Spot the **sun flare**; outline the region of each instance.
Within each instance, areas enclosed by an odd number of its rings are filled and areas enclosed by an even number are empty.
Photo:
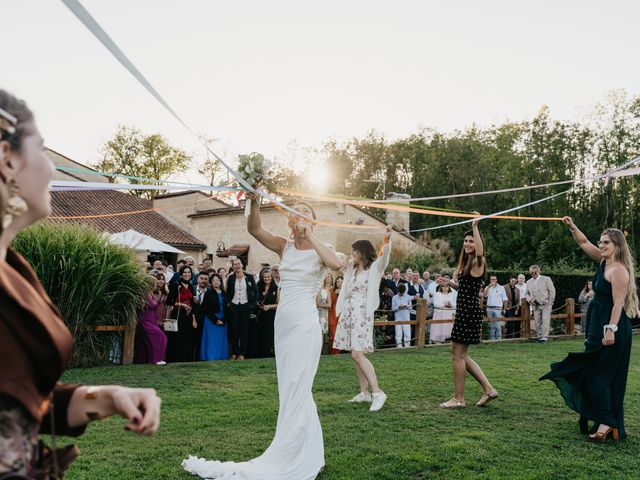
[[[313,165],[308,168],[306,173],[307,181],[311,189],[316,192],[322,192],[326,191],[327,187],[328,179],[328,173],[325,165]]]

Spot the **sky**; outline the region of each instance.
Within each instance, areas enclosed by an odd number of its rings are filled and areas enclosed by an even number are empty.
[[[303,161],[290,145],[317,146],[330,137],[342,141],[375,129],[391,140],[412,134],[423,126],[445,132],[475,124],[486,126],[504,121],[530,119],[546,104],[555,118],[579,119],[587,108],[615,89],[625,89],[631,94],[640,94],[637,27],[640,3],[627,1],[523,0],[382,1],[374,0],[273,1],[145,0],[81,0],[83,4],[160,93],[197,133],[219,139],[212,148],[231,161],[240,153],[259,151],[267,156],[291,160],[293,168],[303,168]],[[205,150],[129,74],[59,0],[0,0],[3,39],[0,86],[26,100],[33,110],[48,146],[86,165],[100,160],[99,149],[120,124],[135,126],[149,134],[159,132],[200,160]]]

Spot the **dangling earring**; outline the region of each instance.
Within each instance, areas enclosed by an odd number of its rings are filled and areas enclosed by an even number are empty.
[[[28,211],[28,206],[26,202],[19,194],[19,184],[15,177],[7,181],[8,197],[6,206],[2,215],[2,224],[3,230],[10,226],[14,218],[20,216]]]

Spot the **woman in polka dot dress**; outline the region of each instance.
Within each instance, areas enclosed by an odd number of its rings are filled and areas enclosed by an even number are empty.
[[[486,259],[484,255],[484,249],[483,240],[478,228],[478,219],[472,223],[472,230],[465,233],[463,246],[459,259],[458,266],[450,283],[458,289],[456,316],[452,333],[452,356],[455,391],[454,398],[441,404],[441,408],[460,408],[465,407],[464,390],[466,374],[470,373],[483,389],[483,395],[475,406],[483,406],[490,401],[498,398],[498,392],[493,387],[479,366],[468,354],[469,345],[480,343],[483,315],[480,305],[479,291],[483,284],[483,280],[486,273]]]

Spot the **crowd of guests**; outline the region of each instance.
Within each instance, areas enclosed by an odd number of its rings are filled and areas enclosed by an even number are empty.
[[[274,355],[274,321],[279,298],[279,270],[277,265],[264,268],[255,276],[244,271],[242,260],[234,257],[228,267],[213,268],[211,260],[207,258],[196,267],[193,256],[178,261],[175,270],[165,262],[158,260],[147,267],[154,287],[146,295],[144,307],[140,314],[136,335],[134,360],[138,363],[155,363],[162,366],[167,362],[187,362],[205,360],[243,360],[247,358],[269,357]]]
[[[279,265],[264,267],[258,274],[247,273],[240,258],[232,258],[230,264],[216,269],[208,257],[196,266],[193,256],[178,261],[175,267],[160,259],[147,267],[155,282],[153,290],[147,294],[145,305],[139,317],[135,348],[135,362],[142,363],[186,362],[204,360],[239,360],[274,356],[274,324],[279,298]],[[433,344],[450,341],[457,301],[457,290],[450,285],[451,275],[446,272],[419,272],[409,268],[402,273],[397,267],[380,278],[380,303],[377,315],[391,321],[408,322],[381,329],[388,343],[400,348],[410,346],[415,337],[415,329],[409,322],[416,319],[417,300],[423,297],[428,303],[428,341]],[[488,283],[479,292],[485,314],[489,319],[520,317],[521,299],[526,298],[530,305],[532,335],[538,342],[546,342],[549,336],[551,312],[556,294],[552,279],[540,273],[540,266],[534,265],[529,268],[530,279],[523,274],[511,275],[507,283],[500,284],[496,275],[488,275]],[[327,272],[323,285],[316,297],[325,353],[338,354],[342,352],[333,347],[337,323],[336,306],[344,278]],[[487,339],[521,338],[521,321],[489,321]],[[578,297],[581,310],[585,314],[593,294],[590,280]]]
[[[429,325],[429,343],[441,343],[449,340],[452,331],[457,299],[457,291],[450,285],[451,275],[446,272],[439,273],[426,271],[422,274],[409,268],[403,274],[396,267],[381,280],[380,289],[381,300],[380,313],[385,313],[388,320],[404,321],[416,319],[416,305],[419,298],[429,301],[428,318],[434,322]],[[508,283],[500,285],[496,275],[489,275],[489,282],[478,291],[485,314],[488,319],[520,317],[521,299],[526,298],[530,305],[532,317],[532,330],[538,342],[546,342],[549,336],[551,313],[556,294],[552,280],[547,276],[541,275],[540,266],[532,265],[529,270],[530,278],[527,280],[524,274],[510,275]],[[499,340],[503,338],[519,338],[521,334],[521,323],[517,321],[489,321],[488,340]],[[395,343],[397,347],[407,346],[413,338],[411,332],[411,325],[395,325]]]

